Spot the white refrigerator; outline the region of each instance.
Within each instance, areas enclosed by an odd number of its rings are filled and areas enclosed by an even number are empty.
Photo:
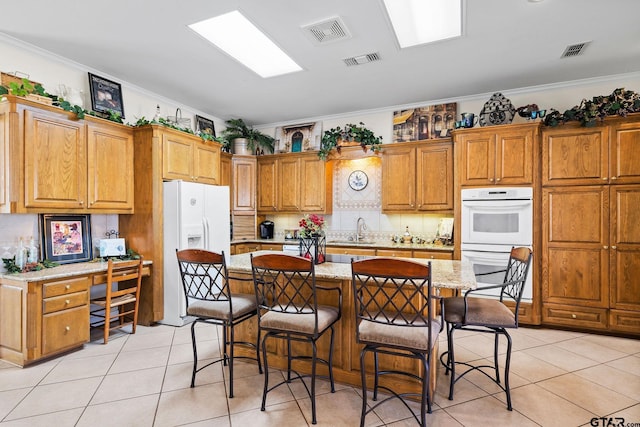
[[[194,320],[186,315],[186,303],[176,256],[176,249],[204,249],[220,253],[224,251],[227,264],[230,256],[230,222],[229,187],[179,181],[169,181],[163,183],[164,187],[163,215],[164,219],[164,317],[160,323],[176,326],[181,326]]]

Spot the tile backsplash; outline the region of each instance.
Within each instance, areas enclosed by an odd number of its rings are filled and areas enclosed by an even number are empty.
[[[12,258],[15,254],[21,237],[26,245],[33,236],[39,250],[41,245],[39,226],[39,218],[37,214],[0,214],[0,258]],[[91,231],[94,256],[98,255],[97,249],[100,239],[106,238],[106,233],[111,230],[118,230],[118,215],[91,215]],[[5,272],[4,265],[0,263],[0,272]]]
[[[411,234],[429,240],[435,237],[439,222],[443,216],[450,217],[454,215],[432,214],[384,214],[381,210],[381,200],[382,190],[381,186],[382,170],[381,160],[378,156],[354,160],[344,160],[334,161],[333,192],[333,213],[325,216],[325,230],[328,237],[332,239],[346,239],[355,236],[357,219],[361,217],[365,220],[366,228],[363,233],[367,240],[391,240],[391,236],[395,234],[403,234],[408,225]],[[303,214],[277,214],[266,216],[275,224],[274,231],[276,237],[284,237],[284,229],[299,229],[298,223]],[[368,180],[367,186],[359,191],[353,190],[348,183],[349,175],[355,170],[360,170],[366,173]]]

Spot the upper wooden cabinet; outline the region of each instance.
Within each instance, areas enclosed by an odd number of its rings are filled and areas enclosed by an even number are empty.
[[[319,213],[330,213],[332,209],[332,164],[319,159],[316,152],[308,153],[258,156],[258,213],[312,212]]]
[[[163,159],[163,179],[177,179],[215,185],[220,185],[220,146],[216,143],[207,143],[197,136],[167,129],[162,133]]]
[[[532,185],[534,181],[534,151],[537,146],[539,123],[493,126],[454,131],[453,136],[455,142],[457,167],[459,175],[460,185],[465,186],[522,185]]]
[[[446,142],[402,143],[385,146],[382,152],[382,208],[385,212],[408,211],[448,211],[453,209],[453,148],[451,140]]]
[[[234,213],[241,212],[256,212],[256,175],[257,161],[255,156],[233,156],[232,164],[233,172],[233,182],[232,189],[233,199],[232,208]]]
[[[0,131],[2,189],[0,193],[0,208],[2,212],[13,213],[132,213],[134,206],[133,132],[130,127],[91,117],[78,121],[74,114],[52,107],[8,96],[6,101],[0,102],[0,118],[3,126]]]
[[[608,119],[594,127],[584,127],[577,124],[568,124],[552,128],[545,128],[542,133],[542,182],[543,186],[556,185],[594,185],[606,183],[640,183],[640,160],[637,151],[640,144],[640,115],[635,115],[627,120],[615,119]]]
[[[270,213],[277,212],[277,187],[278,183],[277,174],[277,166],[278,164],[276,156],[260,156],[257,163],[257,181],[258,185],[257,198],[257,212]]]

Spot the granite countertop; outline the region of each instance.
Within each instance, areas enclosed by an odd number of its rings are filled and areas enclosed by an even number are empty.
[[[46,280],[103,272],[107,272],[107,262],[100,260],[87,262],[64,264],[59,266],[23,273],[0,273],[0,279],[6,279],[24,282],[32,282]],[[151,265],[153,261],[145,259],[143,265]]]
[[[475,289],[477,285],[471,264],[466,261],[452,260],[432,260],[411,258],[414,262],[426,263],[431,260],[432,270],[432,282],[434,287],[457,289]],[[352,279],[350,263],[338,263],[326,262],[315,266],[316,278],[346,281],[350,281]],[[251,266],[250,253],[231,256],[228,268],[229,272],[240,272],[251,273]],[[254,256],[262,254],[273,253],[281,254],[281,252],[273,251],[258,251],[253,252]]]
[[[374,248],[372,249],[415,250],[423,250],[436,251],[453,252],[455,246],[449,245],[439,245],[431,243],[410,243],[406,244],[402,243],[395,243],[391,241],[373,241],[365,243],[359,243],[330,238],[327,238],[327,247],[356,247],[365,249]],[[277,237],[273,239],[258,239],[236,240],[231,241],[232,244],[252,243],[269,244],[285,244],[298,245],[299,239],[286,239]]]

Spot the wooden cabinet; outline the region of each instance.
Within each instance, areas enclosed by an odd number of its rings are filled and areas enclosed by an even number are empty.
[[[277,188],[278,184],[277,165],[277,159],[272,156],[260,156],[257,163],[257,180],[259,191],[257,191],[257,211],[263,213],[270,213],[277,212]]]
[[[234,213],[239,212],[256,212],[256,174],[257,162],[255,156],[233,156],[232,164],[233,172],[233,183],[232,187],[233,199],[232,209]]]
[[[0,279],[0,313],[2,313],[2,322],[0,328],[0,358],[24,367],[37,360],[81,346],[89,340],[89,288],[92,282],[90,276],[74,276],[66,278],[33,282],[8,279]]]
[[[257,209],[259,213],[267,214],[276,212],[281,213],[297,213],[302,212],[331,213],[333,201],[332,196],[332,165],[318,158],[316,151],[310,153],[258,156],[258,205]]]
[[[518,185],[532,185],[534,181],[534,154],[537,144],[539,123],[530,124],[493,126],[454,131],[454,139],[456,146],[456,159],[460,185],[465,186]]]
[[[301,185],[300,168],[300,158],[296,155],[288,155],[290,156],[278,158],[277,173],[277,210],[280,212],[300,212],[300,189]]]
[[[382,158],[382,208],[384,212],[409,211],[449,211],[453,209],[454,202],[453,181],[453,147],[450,141],[444,142],[434,142],[403,144],[396,144],[384,147]]]
[[[610,187],[610,257],[609,261],[610,275],[610,301],[609,322],[611,329],[632,333],[640,334],[640,209],[640,185],[616,185]]]
[[[88,203],[91,210],[98,209],[108,211],[118,211],[124,213],[131,213],[134,208],[134,161],[133,134],[131,129],[120,126],[114,126],[103,122],[88,122],[87,130],[88,188]]]
[[[0,209],[7,213],[131,213],[134,206],[133,145],[132,128],[92,117],[80,121],[72,114],[59,109],[8,96],[0,105],[0,116],[3,124],[0,128],[0,143],[2,154],[2,178],[0,194]]]
[[[430,259],[434,259],[453,260],[453,251],[444,251],[422,250],[413,250],[413,258]]]
[[[543,185],[542,214],[543,232],[542,245],[543,323],[587,329],[606,330],[640,335],[640,221],[640,158],[637,154],[640,138],[640,114],[626,119],[608,119],[594,127],[586,128],[571,124],[542,131],[542,181]]]
[[[587,128],[572,124],[554,128],[546,128],[542,133],[542,182],[543,186],[556,185],[581,185],[618,184],[640,182],[640,162],[637,152],[640,141],[640,116],[627,121],[616,119],[603,122],[596,126]]]
[[[208,143],[196,136],[177,131],[166,129],[162,134],[163,160],[163,178],[168,180],[177,179],[214,185],[220,185],[220,146],[216,143]]]

